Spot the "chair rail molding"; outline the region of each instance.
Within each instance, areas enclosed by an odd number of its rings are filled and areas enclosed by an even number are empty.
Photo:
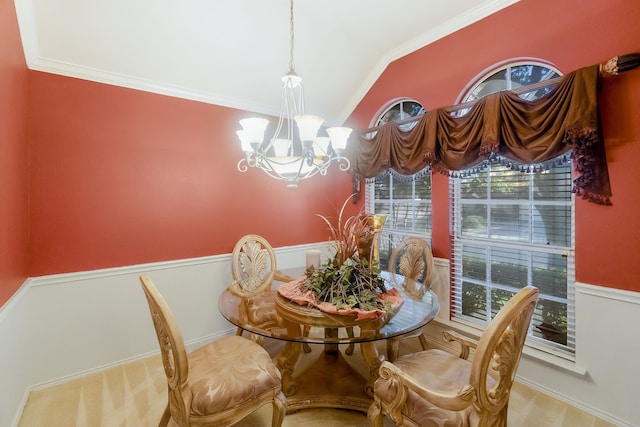
[[[640,425],[640,414],[632,394],[619,391],[635,389],[640,380],[640,365],[634,360],[640,349],[640,340],[635,339],[634,325],[640,317],[640,293],[576,282],[576,344],[575,362],[526,345],[517,373],[518,381],[533,388],[619,426],[631,427]],[[449,261],[445,259],[434,259],[434,277],[432,288],[440,300],[441,311],[433,322],[424,327],[430,345],[454,352],[460,351],[442,340],[442,332],[451,329],[478,338],[482,329],[449,320]],[[615,371],[611,367],[611,354],[617,354]]]
[[[0,310],[0,348],[8,349],[0,352],[0,426],[16,426],[30,391],[125,363],[157,353],[157,344],[138,276],[143,273],[151,276],[171,306],[190,350],[220,336],[234,333],[235,328],[220,315],[217,308],[217,297],[231,282],[231,253],[207,257],[30,278]],[[635,323],[640,316],[640,293],[625,291],[580,283],[576,287],[576,327],[577,335],[576,364],[586,371],[581,374],[526,354],[522,357],[518,373],[519,381],[620,426],[640,426],[640,415],[630,393],[620,393],[620,389],[633,389],[640,381],[640,367],[633,356],[640,351],[640,342],[633,339]],[[449,260],[434,258],[434,273],[432,288],[440,300],[441,310],[436,319],[424,329],[430,344],[438,345],[442,330],[453,326],[449,319]],[[279,269],[295,269],[305,265],[306,250],[318,249],[328,257],[327,241],[311,244],[274,248]],[[611,369],[610,354],[616,354],[616,370]]]
[[[7,350],[0,352],[0,426],[17,426],[30,391],[66,381],[158,353],[158,346],[138,276],[145,273],[151,276],[172,308],[181,329],[188,351],[221,336],[234,334],[236,329],[219,314],[217,306],[218,295],[231,283],[231,253],[221,255],[29,278],[13,296],[0,309],[0,348]],[[292,269],[304,265],[306,251],[312,249],[327,251],[327,242],[274,248],[279,268]]]

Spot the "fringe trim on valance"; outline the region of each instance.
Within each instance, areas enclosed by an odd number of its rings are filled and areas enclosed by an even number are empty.
[[[375,182],[379,178],[390,175],[399,181],[404,182],[410,182],[418,180],[422,178],[431,172],[431,167],[427,166],[422,170],[410,175],[403,174],[398,172],[391,168],[387,169],[375,177],[365,179],[365,183],[369,184]]]
[[[415,179],[413,173],[426,173],[429,169],[451,177],[467,177],[484,170],[490,162],[497,162],[511,169],[532,173],[543,171],[566,163],[571,155],[573,170],[573,192],[592,202],[608,205],[611,194],[604,143],[600,133],[597,98],[599,83],[599,66],[595,65],[577,70],[563,77],[552,91],[537,100],[527,101],[508,91],[492,94],[478,100],[464,116],[452,116],[446,107],[430,111],[421,117],[410,131],[404,132],[394,123],[385,124],[371,137],[361,136],[350,154],[354,178],[354,192],[359,192],[363,179],[386,173],[404,181]]]
[[[601,135],[597,128],[590,128],[574,127],[567,131],[564,141],[568,146],[572,147],[573,175],[573,186],[572,191],[577,195],[593,203],[604,205],[611,205],[610,198],[611,194],[606,166],[606,160]],[[598,179],[598,175],[603,175],[607,176],[606,180]]]
[[[494,153],[490,153],[489,158],[483,161],[474,167],[459,171],[449,170],[435,165],[426,167],[422,170],[412,175],[404,175],[390,168],[384,171],[375,177],[364,179],[365,184],[375,183],[377,179],[390,175],[399,181],[404,182],[409,182],[419,180],[432,171],[445,175],[452,178],[464,178],[471,177],[486,170],[490,164],[495,163],[506,167],[511,170],[526,173],[539,173],[567,165],[573,158],[572,152],[568,152],[560,156],[545,162],[533,164],[525,164],[514,161],[506,157],[498,155]],[[587,179],[583,175],[583,181]]]
[[[611,205],[608,180],[596,180],[597,173],[606,174],[606,159],[603,158],[602,141],[598,128],[575,126],[567,131],[563,141],[571,150],[557,157],[544,162],[529,164],[518,162],[494,152],[481,153],[488,158],[473,167],[462,170],[451,170],[435,164],[429,165],[417,173],[409,175],[402,174],[390,168],[384,171],[375,177],[365,179],[365,183],[372,183],[380,177],[391,175],[396,179],[403,182],[409,182],[420,179],[432,171],[454,178],[464,178],[473,176],[487,169],[490,164],[496,163],[515,171],[526,173],[539,173],[572,163],[573,183],[572,192],[590,202],[603,205]],[[599,184],[602,188],[593,188]],[[605,169],[601,168],[604,163]]]

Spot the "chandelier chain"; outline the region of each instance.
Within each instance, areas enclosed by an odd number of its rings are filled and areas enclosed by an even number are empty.
[[[343,173],[350,169],[350,160],[343,156],[352,129],[345,127],[334,127],[326,128],[327,136],[317,136],[324,120],[321,116],[305,115],[303,91],[301,83],[302,79],[296,74],[293,61],[294,47],[294,13],[293,0],[290,0],[290,38],[289,71],[282,79],[282,98],[281,109],[274,136],[265,140],[265,132],[269,122],[266,118],[247,118],[240,120],[241,130],[236,131],[245,156],[237,163],[237,169],[241,172],[246,172],[249,167],[260,169],[272,178],[286,181],[288,189],[297,189],[298,182],[318,174],[325,175],[330,165],[335,162]],[[286,122],[286,135],[280,134]],[[293,124],[297,124],[297,136]]]
[[[290,44],[289,67],[289,71],[291,72],[295,72],[295,69],[293,61],[294,45],[294,17],[293,0],[290,0]]]

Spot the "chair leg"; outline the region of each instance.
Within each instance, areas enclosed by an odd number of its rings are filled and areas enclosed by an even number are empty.
[[[303,351],[306,353],[310,353],[312,351],[310,345],[306,342],[302,344]],[[303,329],[303,336],[306,337],[309,335],[310,331],[310,327],[308,326],[304,326]]]
[[[164,411],[160,421],[159,423],[159,427],[167,427],[171,417],[169,406],[169,404],[168,403]]]
[[[367,414],[368,421],[370,427],[383,427],[383,417],[380,406],[380,402],[374,397],[374,401],[369,408]]]
[[[354,351],[354,343],[349,343],[347,349],[345,350],[345,354],[350,355],[352,355]],[[352,339],[354,336],[353,328],[351,327],[347,327],[346,330],[348,337]]]
[[[418,336],[421,346],[423,351],[428,349],[428,343],[424,333],[420,333]]]
[[[286,406],[285,402],[286,398],[282,392],[279,392],[274,398],[272,409],[272,427],[281,427],[283,421],[286,414]]]
[[[256,334],[251,334],[251,341],[252,341],[263,347],[264,347],[264,337],[260,335]]]
[[[396,338],[389,338],[391,339],[387,339],[387,358],[390,362],[394,362],[397,358],[399,353],[399,347],[400,339]]]

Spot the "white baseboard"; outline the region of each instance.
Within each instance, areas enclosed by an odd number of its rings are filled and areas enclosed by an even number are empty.
[[[580,283],[576,283],[576,343],[575,362],[531,347],[525,347],[517,375],[518,381],[533,388],[619,426],[640,426],[640,413],[637,409],[636,398],[632,392],[640,381],[640,367],[635,358],[640,350],[640,340],[636,339],[635,325],[640,317],[640,293]],[[477,338],[482,331],[449,320],[449,278],[448,260],[435,264],[436,274],[432,288],[441,301],[441,312],[435,321],[425,327],[426,336],[443,349],[455,353],[459,350],[442,341],[441,331],[448,329],[454,329]]]
[[[539,383],[517,375],[515,380],[531,388],[572,406],[601,419],[620,427],[637,427],[637,424],[632,424],[609,413],[601,411],[600,409],[587,405],[583,402],[576,399],[569,395],[560,393]]]
[[[0,415],[0,425],[16,426],[30,391],[73,379],[158,353],[157,343],[138,278],[143,273],[150,275],[171,306],[188,347],[194,348],[220,336],[234,333],[235,329],[217,311],[217,298],[230,282],[230,254],[209,257],[48,276],[29,279],[0,310]],[[518,381],[618,425],[625,426],[640,425],[640,417],[632,392],[640,381],[640,367],[634,359],[640,348],[634,329],[640,314],[640,298],[638,293],[582,284],[576,286],[576,370],[567,369],[532,356],[523,356],[518,372]],[[441,310],[434,322],[426,327],[426,332],[449,322],[449,260],[436,259],[433,288],[440,300]],[[275,248],[279,269],[297,268],[305,264],[305,252],[310,249],[326,249],[326,243]],[[611,364],[611,354],[615,354],[615,369]]]
[[[231,254],[222,255],[30,278],[20,288],[0,309],[0,425],[16,425],[30,391],[64,382],[158,353],[158,344],[138,277],[141,273],[150,275],[170,305],[180,327],[188,349],[192,349],[221,336],[235,333],[235,328],[220,315],[217,308],[218,295],[231,283]],[[328,244],[320,243],[274,248],[279,269],[289,269],[305,265],[305,252],[310,249],[320,249],[326,253]]]

